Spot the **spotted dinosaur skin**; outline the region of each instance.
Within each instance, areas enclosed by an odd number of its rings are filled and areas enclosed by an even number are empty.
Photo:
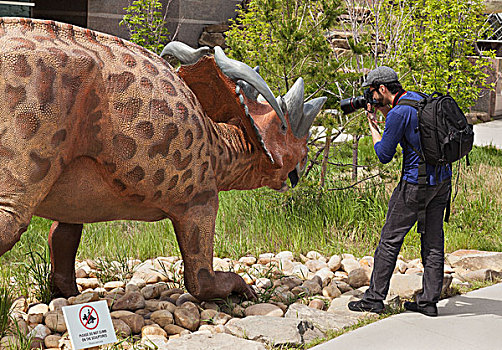
[[[26,19],[6,18],[0,20],[0,218],[0,255],[9,250],[19,239],[34,215],[54,220],[49,236],[52,268],[52,284],[55,294],[67,297],[78,293],[74,275],[74,261],[84,223],[124,219],[131,220],[154,221],[168,218],[172,221],[185,265],[185,283],[188,291],[201,300],[227,296],[233,291],[253,298],[254,292],[234,273],[214,272],[212,266],[214,233],[219,190],[250,189],[266,186],[277,190],[282,189],[289,172],[306,157],[306,138],[296,138],[290,130],[280,130],[281,123],[269,105],[248,101],[256,116],[256,127],[260,130],[273,158],[273,164],[248,130],[250,126],[241,120],[238,97],[232,94],[236,85],[230,80],[224,82],[229,88],[223,96],[232,107],[225,112],[214,111],[209,114],[181,76],[163,59],[136,45],[115,37],[57,22]],[[211,96],[205,96],[204,105],[212,104]]]

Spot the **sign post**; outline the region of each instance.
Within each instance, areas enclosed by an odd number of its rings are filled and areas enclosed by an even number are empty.
[[[73,347],[76,350],[113,343],[117,341],[111,318],[106,301],[99,301],[90,303],[68,306],[62,308],[66,324]]]

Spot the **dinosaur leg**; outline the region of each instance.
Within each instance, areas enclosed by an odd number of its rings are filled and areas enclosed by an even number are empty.
[[[28,226],[31,219],[31,216],[22,219],[6,210],[0,210],[0,256],[11,249],[19,240],[22,233],[25,232]]]
[[[51,262],[51,288],[54,296],[59,297],[59,296],[67,298],[78,294],[75,275],[75,257],[80,241],[83,225],[81,224],[73,224],[63,223],[55,221],[51,227],[48,239],[49,243]]]
[[[213,247],[216,215],[218,206],[218,199],[217,196],[203,205],[189,207],[183,214],[178,216],[181,219],[172,219],[184,263],[184,277],[185,285],[189,292],[199,300],[207,300],[217,298],[225,298],[233,292],[243,295],[250,299],[254,299],[256,295],[252,288],[246,284],[240,276],[232,272],[215,272],[212,267],[213,255]]]

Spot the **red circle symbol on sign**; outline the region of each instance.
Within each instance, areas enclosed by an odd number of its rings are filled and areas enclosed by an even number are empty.
[[[99,317],[97,311],[92,307],[88,305],[81,307],[79,314],[79,317],[80,321],[85,328],[91,330],[95,329],[98,326],[99,322]]]

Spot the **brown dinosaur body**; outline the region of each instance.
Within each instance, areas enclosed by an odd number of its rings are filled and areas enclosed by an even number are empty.
[[[257,188],[265,185],[277,189],[282,188],[288,174],[306,154],[305,138],[296,138],[290,130],[281,133],[279,120],[269,105],[246,100],[257,119],[256,128],[262,131],[274,161],[273,165],[254,138],[248,135],[250,124],[242,118],[243,108],[233,90],[236,85],[210,64],[215,60],[206,57],[180,77],[165,60],[135,45],[114,37],[59,23],[22,19],[3,19],[0,23],[0,187],[0,255],[12,248],[35,214],[55,221],[49,236],[55,293],[67,296],[77,293],[73,267],[83,223],[124,219],[150,221],[168,218],[172,220],[185,264],[185,284],[191,293],[202,299],[226,296],[233,291],[252,296],[253,292],[236,274],[214,273],[212,266],[214,229],[220,190]],[[191,69],[208,70],[222,76],[205,81],[202,77],[190,80]],[[211,95],[211,80],[225,87],[219,97]],[[229,99],[228,108],[223,108],[222,99]],[[187,83],[200,93],[197,97]]]

